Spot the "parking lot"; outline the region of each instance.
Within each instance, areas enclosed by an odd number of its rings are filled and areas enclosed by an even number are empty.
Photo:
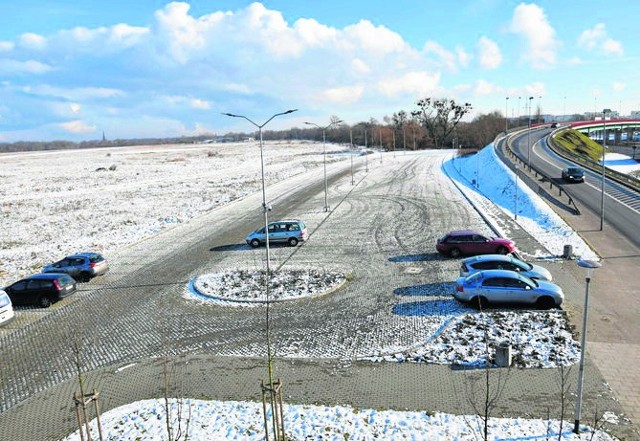
[[[371,159],[369,173],[360,170],[352,187],[347,163],[331,167],[330,210],[325,213],[320,170],[272,185],[267,192],[274,207],[271,217],[304,218],[310,232],[309,240],[299,247],[273,246],[270,259],[274,269],[312,268],[349,274],[349,284],[330,295],[272,306],[271,324],[277,373],[284,376],[290,400],[300,402],[347,402],[362,406],[426,409],[459,413],[467,411],[462,384],[470,373],[453,371],[447,366],[404,363],[375,363],[355,361],[374,352],[389,353],[427,341],[447,317],[474,311],[456,302],[450,295],[460,262],[438,255],[433,245],[443,231],[472,228],[490,234],[490,227],[447,180],[442,178],[440,168],[445,155],[440,152],[389,154]],[[2,410],[0,432],[12,434],[6,439],[24,439],[30,429],[27,421],[45,405],[57,408],[61,417],[52,429],[58,437],[74,428],[70,398],[75,373],[70,361],[79,355],[89,383],[101,389],[104,409],[157,394],[160,383],[155,357],[169,356],[180,365],[179,372],[191,379],[180,386],[191,394],[220,399],[256,399],[262,363],[259,358],[265,355],[264,316],[263,308],[230,308],[191,299],[186,284],[198,275],[234,268],[253,270],[264,268],[264,248],[253,249],[243,242],[246,234],[261,225],[260,194],[256,193],[110,255],[111,272],[80,287],[81,292],[45,311],[20,310],[12,326],[2,331]],[[558,369],[514,370],[496,414],[545,417],[551,406],[556,412],[561,402],[552,400],[557,392]],[[573,269],[575,264],[553,259],[539,263],[548,268],[565,291],[568,312],[580,305],[583,288]],[[597,408],[621,410],[595,369],[590,365],[584,415]],[[541,247],[524,231],[505,219],[502,228],[508,230],[525,257]],[[398,305],[420,304],[413,314],[398,314]],[[37,416],[49,420],[56,416]]]

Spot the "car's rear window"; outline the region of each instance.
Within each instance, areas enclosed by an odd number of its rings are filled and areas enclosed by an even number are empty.
[[[74,283],[74,279],[70,276],[65,274],[63,275],[61,275],[58,279],[60,283],[66,285],[72,284]]]

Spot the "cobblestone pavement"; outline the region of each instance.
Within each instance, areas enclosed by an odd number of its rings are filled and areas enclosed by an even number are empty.
[[[266,190],[274,209],[270,218],[293,217],[305,219],[311,233],[309,241],[298,248],[272,247],[272,268],[312,267],[349,273],[351,282],[342,289],[322,297],[272,305],[271,313],[276,376],[283,379],[287,401],[301,403],[349,404],[366,407],[470,413],[469,389],[485,371],[454,370],[447,366],[405,363],[369,363],[353,361],[373,348],[407,346],[425,340],[433,316],[393,314],[398,303],[429,301],[423,297],[402,298],[394,293],[397,288],[432,284],[445,293],[457,273],[458,261],[439,257],[434,250],[435,239],[444,231],[460,228],[490,229],[453,186],[435,177],[445,157],[442,152],[400,153],[369,156],[367,174],[360,163],[352,187],[348,163],[330,166],[329,213],[325,213],[321,171],[287,180]],[[190,300],[186,286],[192,276],[232,268],[264,268],[265,249],[252,250],[242,242],[248,231],[262,224],[261,195],[254,195],[111,255],[112,272],[83,286],[81,292],[44,313],[24,312],[10,332],[0,335],[1,440],[58,439],[72,431],[76,425],[71,396],[77,385],[74,360],[81,366],[87,390],[99,389],[102,412],[139,399],[161,397],[163,359],[173,367],[175,388],[186,396],[224,400],[259,399],[259,380],[266,377],[264,308],[229,308]],[[505,384],[494,416],[560,417],[560,379],[575,377],[578,371],[556,369],[494,369],[489,374],[494,385]],[[624,412],[595,365],[587,363],[583,422],[589,423],[596,411]],[[583,283],[574,269],[576,263],[553,259],[544,262],[566,293],[567,310],[577,309],[582,301]],[[540,245],[506,218],[501,220],[523,251],[540,249]],[[626,423],[606,428],[623,439],[638,439],[635,426]],[[465,309],[452,300],[443,313],[456,314]],[[565,419],[572,420],[573,401],[570,397]]]

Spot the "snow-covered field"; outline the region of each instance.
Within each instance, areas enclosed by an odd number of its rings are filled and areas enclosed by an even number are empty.
[[[75,252],[89,250],[106,253],[153,235],[165,228],[177,225],[221,205],[258,191],[261,186],[259,148],[255,143],[231,143],[225,144],[149,146],[9,154],[0,154],[0,286],[6,285],[39,270],[42,266]],[[287,143],[269,143],[265,160],[267,185],[316,167],[323,160],[322,144],[307,142]],[[345,159],[329,155],[328,162]]]
[[[138,147],[84,151],[7,154],[0,156],[0,215],[3,227],[0,231],[0,286],[39,270],[42,265],[76,251],[95,250],[106,254],[205,213],[216,207],[260,190],[259,150],[256,143]],[[370,357],[377,361],[421,361],[445,363],[482,364],[487,354],[482,347],[484,322],[501,323],[495,329],[517,345],[522,345],[520,365],[542,367],[571,364],[577,361],[580,351],[560,313],[524,315],[515,313],[461,315],[448,324],[455,337],[438,338],[416,348],[399,348],[398,354]],[[376,434],[385,439],[476,439],[478,425],[469,417],[419,413],[287,406],[287,417],[296,440],[326,430],[326,439],[343,439],[346,432],[351,439],[370,439]],[[513,216],[515,188],[512,174],[498,160],[490,147],[476,155],[447,162],[444,167],[473,202],[500,226],[495,214],[496,207]],[[193,418],[205,418],[212,426],[198,435],[203,424],[192,423],[191,439],[211,439],[211,433],[219,434],[225,439],[257,439],[262,437],[260,409],[253,403],[192,402]],[[576,253],[583,258],[597,258],[586,244],[533,193],[520,186],[518,190],[518,221],[553,254],[560,255],[563,244],[572,244]],[[267,143],[266,168],[267,185],[319,166],[323,160],[321,143]],[[113,410],[104,416],[113,425],[102,424],[115,439],[158,439],[153,437],[136,437],[164,430],[159,402],[132,403],[137,413],[127,406]],[[533,420],[496,420],[492,421],[494,439],[542,439],[557,430],[552,422]],[[563,440],[578,439],[565,426]],[[329,162],[346,160],[345,156],[328,154]],[[479,179],[480,193],[469,184],[472,179]],[[248,434],[248,427],[255,427],[257,435]],[[214,273],[209,280],[217,280]],[[600,439],[612,439],[604,435]]]

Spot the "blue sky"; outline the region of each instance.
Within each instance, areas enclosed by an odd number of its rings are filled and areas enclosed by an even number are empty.
[[[554,114],[591,112],[610,108],[624,115],[640,108],[640,88],[637,83],[640,61],[637,21],[640,5],[627,0],[595,1],[560,1],[458,0],[454,2],[397,0],[393,2],[276,0],[263,2],[200,0],[180,3],[151,0],[70,1],[28,0],[18,3],[0,2],[3,25],[0,29],[0,141],[69,139],[74,141],[107,138],[165,137],[253,130],[247,121],[221,116],[222,112],[240,113],[259,123],[284,110],[297,108],[299,112],[272,120],[268,129],[284,129],[311,121],[323,126],[334,114],[350,124],[374,118],[379,121],[397,111],[414,109],[416,100],[425,97],[445,97],[473,104],[475,114],[496,111],[514,116],[527,114],[527,97],[534,96],[532,111]]]

